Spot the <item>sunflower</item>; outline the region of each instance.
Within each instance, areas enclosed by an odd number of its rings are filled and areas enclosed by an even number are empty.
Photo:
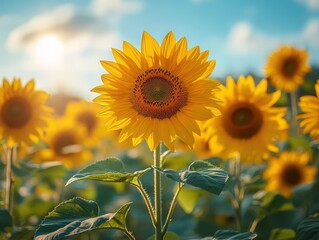
[[[60,161],[64,163],[67,167],[72,168],[80,166],[84,163],[88,162],[92,157],[91,152],[85,149],[84,142],[87,133],[85,127],[81,125],[74,127],[74,122],[67,118],[58,118],[60,119],[52,120],[50,123],[44,139],[48,146],[48,149],[44,149],[37,152],[35,156],[35,162],[39,163],[47,161]]]
[[[97,87],[92,90],[100,94],[94,101],[103,106],[99,116],[106,119],[109,130],[120,130],[119,142],[129,139],[134,147],[145,139],[150,149],[154,150],[162,141],[170,150],[174,150],[174,141],[178,137],[190,147],[194,145],[194,134],[201,134],[197,121],[206,120],[214,115],[219,115],[218,104],[215,94],[218,89],[219,82],[208,78],[215,66],[215,60],[207,61],[208,51],[200,52],[200,48],[196,46],[188,50],[186,37],[176,41],[173,33],[169,32],[160,45],[149,33],[143,32],[140,52],[128,42],[123,42],[123,51],[113,48],[113,54],[116,62],[106,61],[101,61],[102,65],[108,73],[102,75],[103,85]]]
[[[317,168],[313,166],[308,166],[309,158],[310,158],[308,153],[301,153],[290,151],[281,152],[278,158],[273,158],[269,160],[269,167],[265,170],[263,174],[264,178],[268,181],[266,188],[266,190],[271,191],[279,191],[282,195],[286,197],[290,197],[293,189],[297,186],[304,183],[309,183],[313,181],[316,175]]]
[[[81,100],[83,101],[77,101],[71,102],[67,105],[66,110],[65,116],[76,122],[76,124],[82,124],[86,129],[87,135],[85,139],[85,144],[88,146],[92,146],[97,145],[100,141],[105,136],[103,123],[101,119],[96,117],[96,116],[100,109],[100,106],[94,103]]]
[[[308,58],[308,54],[306,50],[300,49],[295,48],[290,46],[281,46],[279,49],[271,53],[268,58],[265,68],[265,73],[271,82],[276,88],[280,90],[284,90],[287,92],[293,92],[303,83],[305,74],[310,71],[310,67],[307,62]]]
[[[303,129],[303,131],[305,134],[309,133],[312,138],[317,141],[319,141],[319,78],[315,86],[316,94],[316,96],[309,96],[311,95],[302,96],[299,101],[299,105],[301,110],[303,113],[298,116],[298,119],[301,119],[300,125]]]
[[[35,90],[35,84],[34,80],[28,81],[25,86],[23,86],[20,79],[14,78],[11,85],[8,80],[4,78],[3,81],[2,86],[0,86],[0,134],[5,140],[7,145],[11,147],[16,143],[21,143],[23,142],[29,145],[39,140],[43,135],[44,128],[46,127],[52,111],[49,107],[45,105],[46,101],[48,98],[48,94],[43,91]]]
[[[273,106],[280,97],[280,90],[267,95],[267,81],[264,79],[255,87],[254,79],[250,76],[246,77],[240,75],[237,85],[231,77],[228,76],[226,86],[221,87],[220,97],[223,102],[221,109],[221,116],[213,118],[205,122],[206,129],[205,134],[210,148],[213,153],[221,153],[226,159],[240,153],[241,160],[249,162],[258,161],[269,151],[279,151],[274,144],[273,139],[280,136],[280,132],[288,128],[288,125],[284,117],[286,109],[274,107]]]

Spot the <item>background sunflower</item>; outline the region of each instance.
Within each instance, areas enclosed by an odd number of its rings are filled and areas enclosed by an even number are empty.
[[[46,100],[48,99],[48,95],[45,91],[35,90],[35,84],[34,80],[30,80],[24,86],[19,78],[13,78],[12,84],[4,77],[0,91],[0,134],[4,138],[7,145],[12,147],[16,143],[24,142],[31,146],[33,142],[36,142],[43,136],[44,128],[47,127],[47,123],[50,118],[52,110],[46,105]]]
[[[42,162],[51,161],[60,161],[64,163],[67,167],[72,168],[78,168],[92,159],[92,153],[86,149],[86,147],[84,144],[85,138],[87,133],[85,127],[81,125],[74,127],[74,121],[70,119],[66,118],[61,118],[50,121],[49,127],[46,133],[45,137],[45,141],[48,146],[48,149],[44,149],[37,152],[36,153],[34,161],[38,163]]]
[[[219,117],[213,118],[205,122],[206,129],[205,133],[210,148],[213,153],[222,153],[227,158],[239,154],[242,160],[250,162],[259,161],[270,151],[279,151],[272,140],[280,136],[280,132],[287,129],[288,125],[284,117],[286,109],[273,106],[280,97],[280,91],[267,94],[267,82],[264,78],[256,87],[252,76],[245,77],[240,75],[237,85],[231,77],[227,78],[226,86],[222,86],[222,90],[219,95],[222,102],[221,113]]]
[[[300,153],[292,151],[282,151],[278,157],[272,158],[269,161],[268,168],[265,170],[263,175],[267,182],[266,190],[271,191],[277,191],[286,197],[290,197],[293,189],[301,184],[307,183],[311,183],[315,178],[317,170],[316,166],[308,166],[309,161],[310,157],[308,153]]]
[[[278,49],[272,52],[269,56],[266,63],[265,68],[265,73],[268,79],[277,89],[286,91],[287,92],[293,92],[302,84],[304,80],[305,74],[309,72],[311,68],[310,67],[307,62],[308,60],[308,52],[303,49],[298,49],[294,47],[286,45],[283,45]]]
[[[65,117],[74,120],[75,124],[79,124],[83,125],[86,129],[85,145],[92,147],[97,146],[106,135],[105,132],[105,128],[102,119],[96,116],[100,109],[100,106],[94,103],[82,100],[80,101],[74,101],[69,103],[66,108]]]

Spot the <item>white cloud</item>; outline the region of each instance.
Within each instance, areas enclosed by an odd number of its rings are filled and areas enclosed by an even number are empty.
[[[273,37],[268,36],[261,32],[257,32],[249,22],[240,22],[235,24],[231,30],[228,36],[227,43],[228,48],[231,52],[238,53],[253,53],[258,50],[258,51],[263,50],[267,51],[277,45],[278,41]]]
[[[304,28],[304,29],[301,34],[301,41],[306,43],[306,45],[308,45],[312,47],[319,48],[319,19],[312,19],[308,21]]]
[[[307,22],[302,30],[293,34],[289,35],[282,36],[276,35],[271,35],[267,33],[260,31],[256,29],[248,22],[241,22],[234,25],[230,31],[227,40],[227,47],[230,52],[237,54],[253,54],[256,52],[262,52],[264,53],[276,48],[281,44],[291,44],[303,47],[315,48],[319,48],[319,19],[312,19]]]
[[[135,1],[116,1],[103,1],[110,3],[109,7],[99,5],[104,12],[111,11],[117,21],[111,21],[109,14],[97,17],[96,12],[90,11],[82,12],[73,5],[64,5],[50,11],[35,16],[11,32],[7,40],[7,47],[10,51],[25,53],[16,64],[23,75],[35,78],[39,86],[52,92],[62,89],[68,89],[68,91],[88,97],[92,88],[100,83],[100,75],[103,71],[99,61],[102,59],[112,59],[111,50],[112,47],[118,47],[122,43],[118,29],[118,22],[123,17],[125,13],[138,11],[142,7]],[[98,0],[94,0],[92,5],[97,4]],[[135,10],[129,9],[131,6]]]
[[[319,0],[295,0],[298,2],[305,5],[311,10],[319,10]]]
[[[113,18],[120,15],[130,13],[135,13],[141,11],[143,6],[141,1],[135,0],[94,0],[92,3],[92,9],[95,14],[99,16],[106,14],[108,14],[110,18]]]
[[[15,29],[10,33],[7,43],[9,50],[16,51],[22,50],[29,47],[38,35],[41,35],[50,32],[50,30],[56,26],[60,25],[60,24],[68,21],[74,14],[74,8],[70,5],[66,5],[58,8],[48,13],[41,14],[32,18],[31,20]]]
[[[73,43],[80,43],[84,41],[93,36],[99,38],[100,35],[114,31],[108,22],[102,23],[96,18],[90,15],[79,12],[71,5],[65,5],[34,17],[24,24],[18,27],[10,33],[7,43],[9,50],[15,51],[26,50],[36,43],[38,39],[44,35],[54,35],[59,37],[64,43],[69,45],[69,49],[73,49],[75,45]],[[99,31],[103,29],[103,32]]]

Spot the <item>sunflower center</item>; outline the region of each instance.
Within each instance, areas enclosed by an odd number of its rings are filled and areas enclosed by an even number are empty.
[[[162,102],[164,103],[169,100],[172,93],[173,87],[171,83],[165,79],[161,77],[153,77],[148,79],[147,79],[144,84],[143,93],[145,97],[145,99],[150,101],[151,102],[158,103]]]
[[[88,112],[84,112],[84,113],[79,114],[76,119],[79,122],[83,124],[86,128],[89,134],[90,134],[95,127],[96,125],[96,116]]]
[[[59,155],[65,155],[65,153],[64,149],[69,146],[76,145],[77,143],[75,138],[71,132],[69,131],[65,131],[60,133],[55,137],[55,139],[53,143],[53,151]]]
[[[4,124],[12,128],[20,128],[28,124],[32,116],[32,108],[29,102],[24,98],[16,96],[11,98],[4,102],[4,104],[1,110],[1,113]]]
[[[130,99],[133,106],[136,111],[140,114],[146,117],[156,118],[160,119],[169,118],[176,114],[181,108],[187,104],[188,94],[185,88],[183,82],[178,78],[180,77],[175,76],[168,71],[166,71],[161,68],[151,69],[146,71],[142,74],[137,77]]]
[[[287,185],[291,187],[293,187],[299,185],[302,181],[302,173],[299,165],[288,165],[288,166],[284,166],[286,167],[282,170],[281,177],[281,181]]]
[[[263,119],[260,110],[253,105],[249,103],[240,103],[234,105],[230,107],[228,111],[225,112],[222,123],[225,130],[231,137],[241,139],[248,139],[252,137],[258,133],[261,128],[263,123]]]
[[[286,59],[286,60],[283,64],[283,72],[286,77],[292,77],[296,72],[297,71],[298,63],[295,58],[291,58],[293,57]]]

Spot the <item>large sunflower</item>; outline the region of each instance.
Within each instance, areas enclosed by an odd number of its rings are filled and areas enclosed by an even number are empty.
[[[0,85],[0,136],[6,140],[6,144],[11,147],[16,143],[26,142],[30,146],[33,142],[37,142],[43,135],[44,128],[46,127],[52,111],[49,107],[45,105],[48,95],[48,94],[43,91],[35,90],[35,84],[34,80],[28,81],[25,86],[23,86],[20,79],[14,78],[11,85],[7,79],[3,79],[2,87]]]
[[[308,58],[308,54],[306,50],[294,48],[294,47],[284,45],[277,50],[271,53],[268,58],[265,68],[265,73],[270,81],[276,88],[280,90],[284,90],[287,92],[293,92],[303,83],[305,74],[310,71],[310,67],[307,62]]]
[[[133,146],[137,145],[145,138],[150,149],[154,150],[162,140],[170,150],[174,150],[174,141],[178,137],[192,148],[194,141],[194,134],[201,134],[197,121],[205,120],[219,113],[214,95],[218,88],[219,83],[209,78],[215,66],[215,60],[207,61],[208,51],[200,52],[200,48],[196,46],[188,50],[187,41],[185,37],[176,42],[174,34],[170,31],[164,39],[161,45],[149,33],[143,32],[140,52],[128,42],[123,42],[123,51],[113,49],[113,54],[116,62],[106,61],[100,61],[108,73],[101,76],[104,84],[93,89],[96,93],[102,94],[94,100],[103,106],[99,116],[105,118],[108,123],[108,130],[121,130],[119,141],[131,139]]]
[[[240,154],[241,159],[248,162],[259,161],[269,150],[274,151],[278,150],[273,141],[274,138],[279,137],[280,131],[287,129],[288,125],[284,117],[286,108],[272,107],[280,97],[280,91],[269,94],[267,94],[267,81],[264,79],[255,87],[254,79],[250,76],[246,77],[240,75],[237,85],[231,77],[227,78],[226,86],[222,86],[222,90],[220,96],[223,102],[221,109],[221,116],[215,117],[205,122],[206,129],[205,133],[210,147],[213,153],[218,153],[222,152],[225,158],[232,157],[236,154]]]
[[[298,116],[298,118],[302,120],[299,125],[303,128],[303,132],[306,134],[309,133],[312,138],[317,141],[319,141],[319,80],[317,80],[317,82],[315,86],[316,96],[307,95],[300,98],[299,105],[303,113]]]
[[[75,101],[71,102],[67,105],[65,114],[67,118],[74,120],[78,124],[82,124],[86,129],[87,134],[85,140],[86,145],[91,146],[97,145],[105,135],[104,130],[104,125],[102,120],[96,116],[100,109],[100,106],[94,103],[82,100],[80,101]]]
[[[35,162],[56,161],[60,161],[64,163],[67,167],[71,168],[78,167],[92,159],[92,155],[90,151],[86,150],[84,145],[84,141],[87,133],[85,127],[81,125],[74,127],[74,122],[67,118],[61,118],[54,120],[50,121],[49,127],[47,131],[44,139],[48,146],[48,149],[41,150],[36,153]]]
[[[290,151],[285,151],[281,152],[278,158],[273,158],[269,160],[269,167],[265,170],[263,175],[267,182],[266,190],[271,191],[277,191],[281,193],[286,197],[290,197],[292,190],[297,186],[304,183],[309,183],[313,181],[316,175],[317,168],[313,166],[308,166],[309,158],[309,153],[301,153]]]

